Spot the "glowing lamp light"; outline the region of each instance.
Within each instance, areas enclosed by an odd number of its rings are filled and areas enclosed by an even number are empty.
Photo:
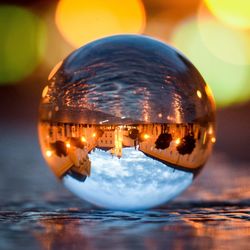
[[[83,142],[87,142],[86,138],[83,136],[81,138],[82,143]]]
[[[209,24],[208,26],[205,19],[202,25],[203,20],[199,19],[199,24],[196,19],[194,19],[179,25],[171,37],[173,45],[183,51],[190,59],[199,70],[213,91],[216,103],[219,106],[226,106],[238,102],[240,102],[247,99],[246,93],[249,93],[249,87],[247,83],[249,67],[247,64],[238,64],[233,64],[232,62],[228,62],[228,56],[223,61],[214,51],[218,52],[218,48],[212,49],[215,44],[222,47],[222,43],[218,42],[218,32],[213,33],[213,30]],[[209,33],[210,41],[208,39],[205,43],[203,34],[207,32]],[[206,95],[211,95],[209,88],[207,86],[206,91]],[[227,47],[227,53],[230,53],[230,44]],[[242,46],[242,48],[241,54],[247,53]],[[200,27],[204,28],[201,34]],[[229,43],[228,41],[224,41],[225,43]],[[233,47],[231,51],[235,51]],[[245,58],[243,55],[241,59]],[[219,55],[223,57],[223,54]]]
[[[215,143],[216,142],[216,138],[214,137],[212,137],[211,140],[212,143]]]
[[[71,146],[69,142],[67,142],[66,145],[67,148],[70,148]]]
[[[198,98],[202,99],[200,98],[202,98],[202,94],[201,91],[197,90],[196,95],[197,93]]]
[[[213,126],[209,127],[208,132],[209,135],[212,135],[213,133],[213,127],[211,127]]]
[[[145,11],[141,0],[127,0],[123,2],[115,0],[105,0],[107,1],[93,0],[89,1],[85,0],[60,0],[57,6],[55,17],[55,21],[58,28],[61,33],[68,42],[75,47],[79,47],[89,42],[105,36],[124,33],[142,33],[145,25]]]
[[[178,138],[175,140],[175,144],[178,145],[179,145],[181,141],[180,138]]]
[[[0,83],[13,83],[21,80],[31,74],[40,61],[44,53],[46,40],[45,27],[44,23],[36,15],[24,8],[10,5],[0,5],[0,32],[1,36],[0,43]]]
[[[210,10],[218,19],[227,24],[231,26],[235,26],[236,27],[245,29],[250,28],[250,1],[248,0],[205,0],[205,2],[207,6]]]
[[[91,136],[96,137],[96,133],[92,133],[94,134]]]
[[[144,134],[143,137],[145,139],[149,139],[150,137],[150,135],[146,134]]]
[[[50,150],[46,150],[46,152],[45,153],[48,158],[50,158],[52,155],[52,151]]]

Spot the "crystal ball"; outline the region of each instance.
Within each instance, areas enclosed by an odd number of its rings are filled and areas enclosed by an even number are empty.
[[[212,146],[215,141],[215,107],[211,91],[200,74],[191,62],[182,54],[173,48],[160,41],[145,36],[133,35],[117,35],[94,41],[76,50],[54,68],[49,76],[48,82],[42,93],[39,120],[39,137],[42,153],[48,165],[57,178],[73,193],[83,199],[98,206],[110,209],[127,210],[133,210],[150,208],[164,203],[175,197],[187,188],[204,165],[211,152]]]

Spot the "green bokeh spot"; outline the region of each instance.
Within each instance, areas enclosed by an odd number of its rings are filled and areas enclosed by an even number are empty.
[[[2,5],[0,8],[0,32],[1,36],[0,41],[0,84],[5,84],[14,83],[21,80],[25,77],[32,73],[32,72],[38,64],[42,57],[45,50],[45,43],[46,37],[45,26],[39,18],[29,11],[20,7],[8,5]]]
[[[221,58],[219,58],[207,47],[202,38],[196,22],[194,21],[190,21],[181,25],[175,32],[172,37],[173,44],[183,52],[194,64],[201,73],[207,83],[208,83],[212,90],[217,106],[221,107],[245,101],[249,98],[249,92],[250,88],[248,84],[248,77],[249,65],[240,65],[227,62]],[[203,32],[211,32],[207,35],[212,42],[211,46],[215,44],[218,37],[214,34],[213,30],[203,30]],[[246,53],[243,50],[242,53]]]

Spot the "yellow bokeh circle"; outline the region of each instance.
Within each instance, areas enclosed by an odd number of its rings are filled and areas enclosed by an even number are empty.
[[[207,6],[214,15],[219,19],[228,25],[246,29],[250,28],[250,1],[248,0],[205,0],[205,2]]]
[[[248,77],[249,66],[242,64],[235,64],[229,61],[227,57],[223,58],[222,54],[218,54],[212,49],[211,49],[216,42],[217,36],[217,30],[211,29],[206,19],[197,21],[195,18],[179,25],[173,34],[171,39],[173,45],[182,51],[191,60],[201,73],[207,83],[208,83],[212,90],[215,98],[216,103],[219,107],[226,106],[243,101],[250,97],[245,94],[249,92]],[[215,41],[204,41],[203,33],[207,33]],[[206,94],[210,95],[209,87]]]
[[[124,1],[110,0],[93,0],[89,1],[85,0],[60,0],[57,6],[55,17],[56,25],[63,36],[69,43],[75,47],[79,47],[87,43],[102,37],[116,34],[127,33],[142,33],[145,25],[145,12],[143,4],[140,0],[128,0]]]

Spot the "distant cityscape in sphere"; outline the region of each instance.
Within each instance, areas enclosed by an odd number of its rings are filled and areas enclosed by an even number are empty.
[[[204,80],[192,64],[182,55],[170,47],[158,41],[144,36],[128,35],[119,35],[98,40],[80,48],[67,57],[50,75],[48,84],[43,91],[40,108],[39,133],[40,142],[43,155],[54,174],[64,183],[66,187],[78,196],[96,205],[110,209],[129,210],[144,209],[156,206],[168,201],[176,196],[184,190],[191,184],[193,179],[204,165],[211,152],[213,143],[216,141],[215,134],[214,104],[210,93]]]

